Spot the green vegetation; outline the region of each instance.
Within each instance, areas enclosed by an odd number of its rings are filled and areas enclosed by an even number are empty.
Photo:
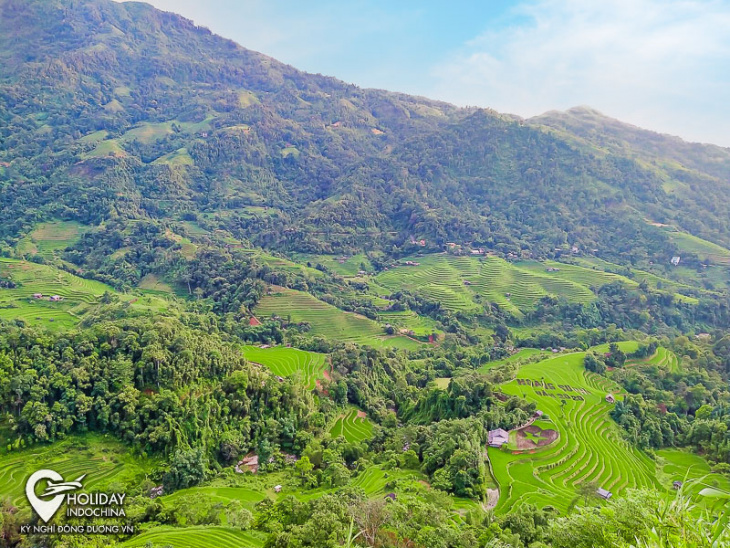
[[[156,527],[122,544],[122,548],[145,548],[149,546],[170,546],[176,548],[205,548],[213,546],[223,548],[263,548],[264,540],[261,535],[257,535],[236,529],[225,527],[206,526],[202,527],[186,527],[182,528],[164,527]]]
[[[549,296],[563,297],[570,302],[588,302],[595,297],[587,286],[567,280],[554,279],[548,275],[521,268],[496,257],[477,259],[469,257],[455,257],[443,254],[411,258],[412,262],[419,262],[418,266],[401,266],[376,276],[377,283],[393,291],[407,289],[439,302],[448,310],[469,312],[479,307],[477,300],[494,302],[518,316],[537,303],[542,297]]]
[[[0,372],[0,540],[10,548],[53,543],[81,548],[119,544],[133,546],[312,548],[616,547],[701,546],[714,533],[714,548],[728,547],[726,491],[730,475],[730,223],[730,153],[724,148],[688,144],[630,127],[583,108],[527,120],[347,84],[305,73],[212,35],[208,30],[140,3],[105,0],[1,0],[0,10]],[[126,490],[132,538],[43,538],[19,533],[31,515],[22,495],[23,477],[40,466],[51,466],[69,479],[88,472],[88,488]],[[505,448],[486,448],[495,429],[509,431]],[[609,502],[595,498],[599,486],[615,493]],[[687,477],[688,486],[675,492],[671,482]]]
[[[669,231],[669,236],[672,242],[676,244],[681,251],[694,254],[702,261],[719,265],[730,266],[730,250],[721,246],[685,232],[673,231]]]
[[[350,409],[348,412],[338,418],[329,433],[334,437],[343,436],[349,443],[356,443],[371,438],[373,433],[372,425],[363,412],[356,409]]]
[[[326,355],[308,352],[292,348],[281,347],[267,348],[261,348],[247,345],[243,350],[244,356],[248,361],[266,366],[276,375],[283,377],[289,377],[297,373],[301,375],[302,382],[310,388],[315,388],[315,381],[324,377],[326,365]]]
[[[31,513],[24,492],[25,482],[30,475],[39,469],[50,468],[70,480],[85,474],[84,485],[87,489],[100,491],[119,488],[137,491],[145,481],[145,477],[158,465],[157,459],[144,458],[130,454],[128,448],[110,436],[86,435],[72,437],[52,445],[8,451],[3,447],[0,456],[0,492],[19,508],[26,517]]]
[[[54,267],[20,260],[0,258],[0,279],[10,280],[15,287],[9,288],[0,287],[0,319],[13,320],[21,320],[29,325],[40,325],[55,330],[68,328],[78,323],[87,313],[92,312],[105,295],[114,300],[124,303],[136,310],[162,312],[169,306],[167,302],[152,296],[141,297],[116,293],[111,287],[97,281],[84,279]]]
[[[274,287],[272,294],[262,298],[255,310],[259,317],[277,316],[285,320],[289,323],[307,323],[309,333],[344,342],[354,342],[376,346],[405,346],[411,347],[419,345],[414,340],[412,345],[401,337],[386,337],[383,328],[375,322],[357,314],[345,312],[319,300],[307,293],[280,287]]]
[[[32,231],[19,241],[16,247],[19,254],[24,255],[39,255],[47,259],[51,259],[68,247],[76,243],[86,228],[79,223],[71,221],[53,221],[51,222],[41,223]]]
[[[522,396],[536,404],[539,409],[549,416],[560,437],[559,441],[528,455],[489,448],[489,455],[494,473],[501,490],[498,511],[508,510],[527,502],[543,506],[548,504],[564,511],[577,501],[581,484],[594,484],[619,495],[628,488],[647,487],[658,487],[653,465],[648,457],[632,448],[622,437],[619,430],[608,417],[612,406],[603,399],[609,391],[618,396],[617,386],[583,371],[584,353],[570,353],[519,367],[516,379],[502,386],[505,393]],[[623,351],[635,350],[636,344],[621,344]],[[529,381],[532,386],[519,384]],[[608,348],[599,348],[595,350],[600,352]]]

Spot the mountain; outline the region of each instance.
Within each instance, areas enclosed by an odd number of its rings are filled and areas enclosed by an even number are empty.
[[[425,239],[427,249],[440,250],[446,242],[470,243],[500,252],[547,257],[574,244],[585,250],[597,249],[615,261],[662,260],[677,251],[663,231],[645,221],[672,225],[722,245],[730,245],[729,205],[719,197],[727,190],[729,165],[725,149],[645,139],[645,134],[613,123],[614,147],[589,138],[586,119],[559,127],[557,114],[524,122],[484,109],[460,109],[444,103],[377,90],[364,90],[321,75],[307,74],[217,36],[183,18],[143,4],[105,0],[1,0],[0,5],[0,118],[2,123],[0,236],[10,245],[44,215],[96,224],[113,219],[178,219],[212,212],[221,216],[221,228],[256,245],[290,251],[337,252],[363,248],[407,253],[412,240]],[[677,166],[672,150],[684,160]]]

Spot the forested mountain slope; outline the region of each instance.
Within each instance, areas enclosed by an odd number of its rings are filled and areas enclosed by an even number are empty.
[[[623,137],[626,146],[611,147],[533,126],[487,110],[462,109],[429,100],[348,85],[332,78],[303,73],[210,33],[187,20],[140,3],[116,3],[109,0],[1,0],[0,5],[0,163],[0,234],[10,244],[40,217],[49,215],[94,224],[114,218],[172,219],[207,211],[224,213],[224,228],[256,244],[290,251],[331,252],[378,247],[389,252],[410,247],[412,239],[424,239],[428,250],[440,250],[449,240],[540,257],[554,255],[556,248],[575,245],[620,261],[654,258],[664,260],[677,249],[664,232],[644,220],[666,221],[721,244],[730,243],[727,203],[717,199],[726,189],[730,162],[724,149],[677,144],[674,148],[653,147],[651,157],[673,162],[672,150],[684,151],[691,173],[680,194],[669,187],[681,178],[646,163],[639,138]],[[263,215],[255,207],[269,207]]]

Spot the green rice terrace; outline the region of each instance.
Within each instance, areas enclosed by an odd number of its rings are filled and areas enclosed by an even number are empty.
[[[583,366],[584,352],[559,355],[542,361],[521,366],[515,379],[501,386],[505,394],[518,395],[536,403],[538,407],[550,421],[551,427],[532,434],[533,439],[519,447],[497,449],[489,447],[488,452],[494,476],[500,488],[500,497],[496,508],[496,512],[506,512],[525,502],[533,503],[539,506],[552,505],[564,512],[579,498],[578,490],[582,484],[592,484],[618,494],[631,487],[662,487],[656,477],[654,463],[645,455],[628,444],[609,415],[612,405],[605,398],[610,393],[620,400],[620,390],[612,381],[586,372]],[[634,351],[638,343],[619,343],[624,352]],[[599,352],[607,352],[607,345],[593,349]],[[545,440],[541,443],[535,442],[535,438]],[[557,435],[549,434],[552,428]]]
[[[110,437],[98,435],[87,435],[74,437],[50,445],[14,450],[0,454],[0,493],[9,497],[11,502],[24,514],[31,511],[24,494],[25,482],[30,475],[39,469],[50,468],[70,480],[85,474],[84,487],[91,490],[99,490],[123,488],[136,489],[145,477],[157,464],[155,460],[133,456],[124,445]]]
[[[372,424],[367,418],[365,413],[355,408],[353,408],[339,417],[330,431],[330,434],[334,437],[344,436],[348,442],[355,443],[372,438],[373,428]]]
[[[201,526],[180,528],[165,526],[154,528],[120,545],[125,548],[146,548],[150,546],[173,546],[177,548],[260,548],[264,546],[266,536],[260,533],[254,533],[228,527],[214,526]]]
[[[387,346],[412,349],[419,346],[420,342],[401,336],[389,337],[385,335],[384,329],[376,322],[360,315],[343,311],[329,304],[319,300],[307,293],[281,287],[272,286],[272,294],[263,297],[254,310],[260,319],[273,316],[277,316],[293,323],[307,322],[310,327],[309,333],[341,341],[365,344],[378,347]]]
[[[326,355],[285,347],[262,348],[254,346],[245,346],[243,350],[245,358],[250,361],[268,367],[276,376],[289,377],[299,373],[307,386],[314,388],[317,380],[327,377],[326,366]]]
[[[99,303],[102,296],[106,293],[113,295],[135,307],[159,312],[167,306],[167,302],[154,296],[136,296],[117,293],[114,289],[98,281],[85,279],[56,268],[27,261],[4,258],[0,258],[0,280],[12,282],[15,286],[11,288],[0,288],[0,319],[13,320],[21,320],[30,325],[41,325],[54,329],[70,327],[76,324],[86,312]]]
[[[552,277],[546,273],[519,267],[498,257],[473,258],[441,254],[411,258],[407,261],[415,264],[398,266],[378,275],[375,279],[378,284],[392,291],[407,289],[421,294],[430,299],[440,302],[447,310],[470,312],[481,308],[481,303],[494,302],[518,316],[536,304],[540,298],[547,296],[563,297],[570,302],[590,302],[595,296],[588,286],[571,280]]]
[[[48,259],[58,256],[63,250],[77,242],[80,236],[88,229],[79,223],[68,221],[52,221],[38,224],[35,229],[22,238],[18,243],[16,249],[22,255],[39,255]]]
[[[674,373],[678,372],[681,369],[678,357],[671,351],[663,347],[658,347],[654,355],[643,359],[634,359],[628,360],[625,364],[625,366],[642,366],[649,365],[664,368]]]

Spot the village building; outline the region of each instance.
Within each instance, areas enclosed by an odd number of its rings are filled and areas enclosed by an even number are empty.
[[[280,485],[276,485],[274,488],[275,493],[280,493],[282,489],[282,486]]]
[[[34,295],[33,293],[33,298],[36,299],[41,299],[43,298],[43,294],[39,293],[35,293]]]
[[[503,429],[499,428],[494,430],[489,431],[488,436],[488,442],[489,446],[499,448],[508,443],[509,439],[509,433]]]
[[[676,490],[678,490],[682,487],[683,483],[682,481],[674,481],[673,484],[673,488]]]
[[[611,394],[607,394],[605,398],[605,400],[609,403],[614,404],[615,402],[615,397]]]
[[[50,300],[54,302],[57,302],[62,300],[62,297],[58,295],[54,295],[50,297]]]
[[[254,474],[258,473],[259,465],[259,460],[258,455],[249,455],[240,461],[239,461],[235,469],[237,473],[245,473],[246,469]]]
[[[671,264],[675,266],[677,266],[680,264],[681,258],[680,256],[673,256],[671,260]]]
[[[612,497],[612,493],[609,491],[602,488],[598,488],[596,492],[598,496],[606,500],[608,500]]]

